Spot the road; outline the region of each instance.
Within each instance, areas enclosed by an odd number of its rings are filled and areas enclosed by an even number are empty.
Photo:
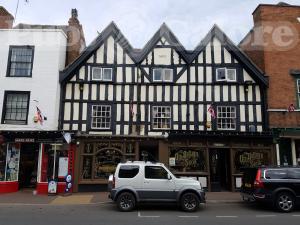
[[[148,225],[154,224],[157,225],[183,225],[187,224],[191,225],[195,224],[210,225],[218,224],[231,225],[239,224],[246,225],[280,225],[284,224],[293,225],[299,224],[300,214],[300,209],[296,209],[294,212],[287,214],[277,212],[267,207],[258,206],[254,204],[230,203],[210,203],[203,206],[197,213],[186,213],[178,210],[175,206],[169,205],[143,205],[133,212],[123,213],[118,211],[113,203],[106,203],[104,204],[74,205],[66,205],[62,206],[52,205],[0,205],[0,225],[51,225],[55,224],[60,225]]]

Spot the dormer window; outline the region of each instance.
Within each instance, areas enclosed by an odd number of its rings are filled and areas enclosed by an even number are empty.
[[[216,81],[220,81],[235,82],[236,80],[236,69],[221,68],[217,68],[216,71]]]
[[[162,68],[155,68],[157,69],[153,69],[153,81],[156,82],[172,82],[173,80],[173,71],[172,69]]]
[[[92,72],[92,80],[97,81],[112,81],[112,70],[113,72],[112,68],[105,68],[97,67],[93,67]]]

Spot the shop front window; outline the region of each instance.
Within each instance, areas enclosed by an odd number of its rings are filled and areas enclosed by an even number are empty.
[[[20,144],[8,144],[6,162],[6,171],[5,180],[8,181],[18,181],[19,168],[20,154]]]
[[[5,174],[6,158],[6,154],[7,150],[6,145],[0,145],[0,181],[4,181],[5,179]]]
[[[270,151],[266,150],[235,150],[234,155],[234,165],[235,173],[241,173],[243,168],[252,167],[256,167],[264,165],[269,165],[270,163]]]
[[[95,179],[104,179],[108,178],[110,174],[114,173],[116,167],[118,163],[120,163],[122,161],[123,155],[119,150],[113,149],[103,149],[96,153],[95,157],[94,178]]]
[[[85,143],[84,147],[81,153],[81,180],[91,180],[89,181],[106,180],[110,174],[114,173],[117,164],[123,161],[129,160],[133,160],[135,157],[134,144],[130,142],[125,143],[117,142],[102,142],[98,143]]]
[[[295,141],[296,151],[296,162],[299,167],[300,165],[300,141],[298,140]]]
[[[43,155],[41,173],[41,182],[47,182],[50,180],[54,179],[58,181],[64,181],[66,174],[67,176],[68,170],[68,150],[66,150],[62,144],[45,144],[43,150]]]
[[[177,148],[170,148],[169,162],[169,166],[170,168],[174,173],[179,172],[205,172],[207,171],[206,158],[206,154],[204,150],[205,149],[191,148],[179,148],[175,147]]]

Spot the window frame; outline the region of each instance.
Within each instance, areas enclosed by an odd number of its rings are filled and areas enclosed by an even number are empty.
[[[92,104],[91,107],[90,116],[91,114],[90,124],[90,128],[93,130],[111,130],[112,128],[112,114],[113,116],[112,110],[112,106],[107,104]],[[109,127],[104,127],[106,128],[101,127],[97,128],[99,127],[94,127],[93,124],[93,117],[94,119],[93,112],[93,108],[94,106],[101,107],[109,107],[110,109],[110,115],[109,119],[110,117]],[[101,117],[94,117],[97,118],[106,118],[108,117],[103,117],[99,116]]]
[[[215,77],[217,82],[237,82],[237,72],[236,68],[218,67],[220,68],[216,68],[216,75]],[[218,70],[220,70],[221,69],[225,69],[225,79],[218,79]],[[228,71],[230,70],[234,71],[234,75],[235,79],[233,80],[229,79],[228,76]]]
[[[91,80],[94,81],[112,82],[113,80],[113,68],[111,67],[106,67],[94,66],[93,68],[92,66],[91,76]],[[101,76],[100,77],[102,78],[98,79],[94,78],[94,70],[96,69],[100,69],[101,73]],[[111,79],[104,79],[104,70],[109,70],[111,71],[110,75],[111,73]]]
[[[3,102],[2,113],[1,124],[16,125],[28,125],[29,108],[30,106],[30,96],[31,92],[29,91],[5,91],[4,94],[4,98]],[[24,94],[28,95],[27,104],[27,111],[26,120],[22,120],[22,122],[21,122],[18,120],[17,119],[15,123],[6,123],[5,120],[6,114],[6,110],[7,98],[9,94]]]
[[[35,46],[27,45],[10,45],[9,47],[9,51],[7,65],[6,77],[17,78],[32,78],[33,64],[34,60]],[[30,71],[30,75],[26,76],[25,75],[21,76],[12,76],[10,72],[11,71],[11,67],[12,61],[11,62],[12,53],[13,49],[21,49],[24,48],[30,49],[32,50],[31,63],[30,61],[31,66]],[[28,63],[29,65],[29,62],[13,62],[16,63]]]
[[[173,69],[169,68],[154,68],[152,72],[152,78],[153,82],[173,82],[174,80],[174,73]],[[155,79],[155,72],[156,70],[160,70],[161,72],[161,79],[159,80]],[[165,71],[167,71],[167,70],[171,72],[171,78],[170,80],[166,79],[165,78]]]
[[[237,107],[235,106],[227,106],[221,105],[223,106],[217,106],[217,125],[216,123],[217,130],[226,131],[232,131],[237,130]],[[235,121],[235,128],[219,128],[219,119],[234,119]],[[225,108],[223,107],[228,108],[234,108],[235,117],[234,118],[232,117],[220,117],[219,114],[219,109],[221,108]],[[231,110],[230,113],[232,113]],[[227,114],[227,109],[226,112]]]
[[[171,130],[172,128],[172,107],[169,105],[153,105],[151,108],[151,124],[152,130]],[[154,118],[156,118],[158,117],[154,117],[154,108],[159,108],[157,107],[164,108],[170,108],[170,116],[169,127],[167,128],[155,128],[154,125]],[[163,119],[169,119],[167,118],[160,118]]]
[[[169,173],[164,167],[160,166],[147,165],[143,168],[145,168],[144,171],[144,179],[153,180],[168,180],[168,177]],[[146,172],[147,168],[159,168],[165,171],[167,176],[165,177],[167,178],[150,178],[146,177]]]

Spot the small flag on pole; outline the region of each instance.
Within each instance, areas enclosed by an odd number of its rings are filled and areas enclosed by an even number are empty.
[[[212,103],[208,109],[208,111],[213,119],[216,119],[216,114],[215,110],[213,106],[213,105]]]
[[[131,117],[134,117],[134,112],[133,103],[131,100],[130,105],[130,113]]]
[[[290,104],[288,108],[288,112],[294,112],[295,111],[295,107],[294,104]]]
[[[42,126],[43,124],[44,119],[40,110],[37,106],[36,108],[37,112],[37,117],[38,123],[39,121]]]

